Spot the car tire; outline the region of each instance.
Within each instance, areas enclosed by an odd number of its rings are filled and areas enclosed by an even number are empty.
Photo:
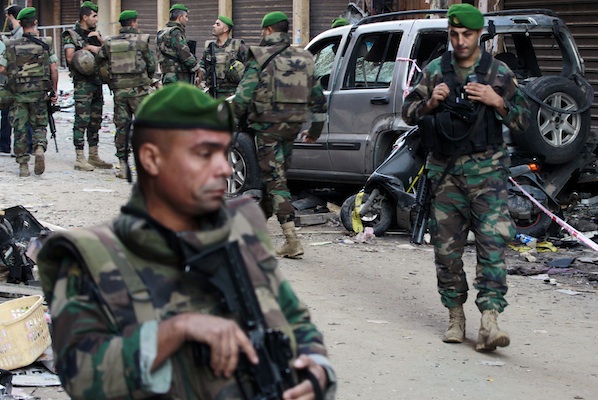
[[[260,179],[260,174],[255,143],[252,135],[240,131],[236,136],[235,140],[231,147],[229,155],[229,162],[232,168],[232,173],[227,181],[228,187],[227,191],[230,196],[239,195],[248,190],[253,189],[259,189]]]
[[[367,221],[362,218],[362,223],[364,227],[372,227],[375,236],[383,236],[390,227],[393,220],[393,211],[390,203],[386,197],[383,197],[380,203],[380,212],[371,216],[372,219]],[[355,200],[357,195],[352,195],[343,202],[340,213],[340,218],[343,225],[348,231],[354,231],[353,227],[352,216],[353,211],[355,208]],[[362,204],[366,202],[369,196],[368,192],[363,194]]]
[[[524,87],[524,93],[529,93],[528,100],[530,107],[531,119],[529,128],[522,132],[513,132],[514,141],[526,152],[544,157],[545,163],[558,164],[567,162],[576,157],[585,145],[590,132],[591,118],[591,112],[589,108],[581,113],[573,114],[560,113],[541,106],[531,98],[533,97],[557,109],[567,109],[577,110],[587,105],[588,97],[576,83],[569,79],[558,76],[549,76],[536,79]]]

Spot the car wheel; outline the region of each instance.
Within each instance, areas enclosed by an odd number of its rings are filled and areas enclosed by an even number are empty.
[[[231,176],[227,179],[228,187],[227,191],[229,195],[238,195],[250,189],[255,189],[259,188],[260,176],[255,144],[252,136],[246,133],[238,133],[229,153],[229,162],[233,170]]]
[[[586,106],[588,102],[588,97],[580,87],[571,80],[558,76],[539,77],[524,87],[524,93],[528,94],[531,116],[530,126],[525,132],[512,132],[516,143],[529,153],[536,154],[544,157],[547,163],[558,164],[567,162],[577,156],[585,144],[589,135],[591,122],[591,112],[589,108],[581,113],[569,114],[540,106],[533,98],[539,100],[553,108],[574,111]]]
[[[373,204],[370,212],[360,218],[364,227],[372,227],[374,231],[375,236],[382,236],[389,228],[393,219],[393,213],[391,205],[387,198],[385,196],[379,195],[379,199]],[[353,210],[355,209],[355,200],[357,195],[352,195],[343,202],[340,213],[340,218],[343,225],[348,231],[354,231],[352,219]],[[365,193],[362,200],[362,204],[366,202],[369,197],[369,193]]]

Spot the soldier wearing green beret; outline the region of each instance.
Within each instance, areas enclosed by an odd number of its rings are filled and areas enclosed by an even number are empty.
[[[261,170],[262,196],[260,203],[267,218],[275,214],[283,230],[286,244],[277,252],[278,256],[295,258],[300,257],[304,251],[297,235],[294,220],[295,216],[287,183],[286,173],[291,159],[293,143],[311,111],[311,127],[299,134],[304,142],[313,143],[317,140],[323,128],[326,115],[326,101],[319,82],[314,76],[314,61],[310,52],[298,47],[292,47],[289,32],[289,21],[284,13],[277,11],[265,15],[262,21],[262,41],[260,46],[251,46],[248,64],[242,80],[237,89],[234,101],[235,113],[241,125],[248,125],[255,133],[257,139],[259,164]]]
[[[450,7],[447,14],[449,37],[453,50],[430,62],[425,68],[420,82],[410,91],[403,104],[403,117],[407,123],[420,126],[423,142],[430,150],[426,166],[431,185],[431,211],[430,224],[431,242],[434,246],[438,288],[442,303],[449,311],[449,326],[443,337],[445,343],[462,343],[465,337],[465,319],[463,305],[467,298],[468,288],[462,257],[469,230],[474,232],[478,262],[474,287],[478,290],[476,304],[482,315],[476,347],[477,351],[491,351],[509,345],[511,337],[497,326],[497,317],[508,304],[504,297],[507,291],[505,260],[505,251],[515,232],[507,208],[507,183],[510,158],[502,134],[502,124],[513,130],[524,131],[530,121],[529,107],[513,73],[505,64],[495,59],[481,49],[479,43],[485,18],[478,9],[468,4],[457,4]]]
[[[198,60],[195,56],[195,47],[190,45],[185,35],[185,28],[188,21],[188,9],[182,4],[175,4],[170,8],[169,21],[165,28],[157,33],[157,57],[162,75],[162,84],[167,84],[179,81],[194,83],[199,76],[200,65]]]
[[[103,43],[102,36],[97,29],[98,17],[98,6],[90,1],[86,1],[81,4],[79,18],[74,27],[63,32],[62,39],[65,56],[73,82],[74,90],[75,112],[73,128],[73,143],[76,154],[74,169],[82,171],[92,171],[96,168],[103,169],[110,169],[114,167],[100,158],[98,153],[99,137],[99,131],[101,126],[103,101],[102,82],[94,65],[94,57],[98,52]],[[89,148],[88,158],[85,157],[84,150],[86,137]]]
[[[48,108],[47,103],[48,97],[54,104],[57,100],[56,94],[58,81],[57,57],[54,53],[51,37],[38,37],[37,32],[37,16],[36,9],[32,7],[25,7],[18,13],[17,18],[23,30],[23,36],[17,39],[10,39],[5,41],[5,50],[0,56],[0,73],[8,76],[5,88],[14,96],[14,101],[9,110],[9,120],[14,132],[14,151],[19,168],[19,177],[26,177],[30,175],[28,164],[30,157],[28,150],[27,133],[29,124],[33,131],[32,144],[35,156],[34,173],[40,176],[45,170],[45,152],[47,145]]]
[[[269,398],[285,398],[311,398],[313,384],[326,390],[326,399],[333,399],[335,378],[321,334],[311,320],[308,309],[298,298],[278,267],[263,214],[255,202],[246,196],[225,203],[227,180],[231,173],[228,154],[232,139],[233,119],[229,104],[212,98],[193,85],[179,82],[168,85],[148,96],[138,109],[131,140],[138,178],[129,201],[114,221],[94,228],[54,233],[45,243],[38,257],[43,288],[52,314],[53,345],[58,375],[71,398],[144,398],[226,400]],[[291,387],[279,387],[260,374],[261,388],[276,389],[267,396],[257,394],[254,368],[269,371],[266,355],[258,357],[258,344],[263,341],[243,313],[231,313],[223,299],[235,296],[233,285],[213,286],[209,277],[220,276],[225,284],[230,281],[221,275],[232,261],[245,272],[235,280],[252,286],[257,294],[254,305],[263,316],[262,329],[271,329],[288,337],[290,354],[278,362],[285,369],[304,370],[314,377]],[[207,357],[194,357],[200,343]],[[281,343],[272,345],[269,351],[285,349]],[[240,382],[244,383],[242,396]]]
[[[349,23],[347,19],[341,17],[337,17],[332,20],[332,23],[331,28],[335,28],[343,26],[349,25]]]
[[[200,61],[200,70],[199,81],[205,80],[205,84],[209,88],[210,94],[215,97],[228,97],[235,93],[236,88],[242,77],[244,72],[248,54],[248,48],[241,39],[232,39],[232,33],[234,24],[232,19],[226,16],[218,16],[212,28],[212,34],[216,39],[212,41],[207,41],[205,50]],[[212,81],[215,74],[216,82]]]
[[[134,115],[143,99],[149,94],[156,65],[154,54],[149,44],[150,35],[142,33],[139,29],[138,12],[134,10],[123,10],[119,16],[121,27],[118,35],[106,38],[96,57],[97,66],[103,81],[108,84],[114,95],[114,123],[116,127],[115,144],[120,167],[116,177],[127,179],[125,156],[126,152],[126,138]]]

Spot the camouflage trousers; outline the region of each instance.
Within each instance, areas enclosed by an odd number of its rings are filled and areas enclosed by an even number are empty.
[[[484,174],[470,175],[455,175],[447,174],[438,186],[438,181],[443,174],[438,171],[430,171],[429,175],[435,195],[432,200],[430,223],[430,231],[434,247],[438,289],[443,305],[450,308],[463,304],[467,298],[468,286],[462,258],[469,230],[474,233],[477,258],[474,286],[478,291],[476,304],[480,311],[487,310],[496,310],[501,313],[508,304],[504,297],[507,292],[506,271],[504,257],[508,243],[513,239],[515,232],[508,210],[507,199],[507,173],[504,168]]]
[[[291,203],[291,195],[287,185],[287,181],[286,172],[291,161],[293,143],[293,139],[287,139],[262,133],[257,133],[258,160],[261,173],[261,184],[264,195],[260,203],[260,205],[267,219],[275,214],[280,224],[293,221],[295,216],[294,209]]]
[[[114,95],[114,123],[116,127],[116,134],[114,139],[116,150],[116,156],[120,161],[125,159],[126,150],[127,133],[131,126],[132,118],[145,96],[127,97],[123,97]]]
[[[75,116],[73,130],[73,143],[76,149],[83,150],[85,143],[85,133],[87,136],[87,141],[90,147],[98,145],[99,139],[99,130],[101,125],[103,101],[102,85],[98,85],[87,82],[81,82],[75,81],[74,86]]]
[[[47,128],[48,122],[47,95],[43,92],[33,92],[25,94],[16,94],[16,99],[9,111],[9,120],[14,132],[14,138],[13,147],[17,163],[26,163],[30,160],[30,156],[28,152],[29,146],[27,138],[28,123],[33,130],[32,147],[34,151],[37,146],[42,146],[45,150],[47,147]]]
[[[164,85],[181,81],[184,82],[194,84],[192,80],[192,76],[195,77],[195,73],[185,72],[169,72],[167,73],[163,73],[162,80],[162,84]]]

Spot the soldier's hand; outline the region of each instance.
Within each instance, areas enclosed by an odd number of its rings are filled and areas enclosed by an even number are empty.
[[[324,392],[324,390],[327,386],[327,375],[325,369],[316,363],[313,359],[306,355],[302,355],[293,362],[293,367],[297,370],[307,369],[315,376],[320,385],[321,392]],[[306,379],[295,386],[287,390],[283,394],[283,400],[315,400],[315,393],[311,381]]]
[[[437,108],[441,102],[445,100],[449,96],[450,90],[447,84],[443,82],[438,85],[433,89],[432,94],[430,98],[426,104],[428,109],[431,110]]]
[[[305,130],[300,133],[300,137],[303,143],[308,143],[312,144],[316,142],[318,140],[311,138],[309,135],[309,131],[307,130]]]
[[[52,104],[56,104],[58,99],[57,95],[55,94],[52,96],[50,96],[50,100]]]
[[[490,85],[481,83],[469,82],[465,87],[465,92],[467,93],[468,99],[473,101],[477,101],[489,106],[496,108],[502,107],[504,103],[503,99]]]

